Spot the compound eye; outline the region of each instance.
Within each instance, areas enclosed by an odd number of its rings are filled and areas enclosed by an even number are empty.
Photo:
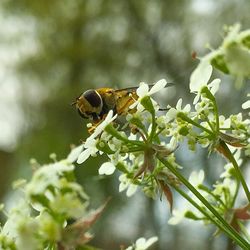
[[[98,108],[99,106],[101,109],[103,104],[102,99],[100,95],[96,90],[90,89],[83,93],[83,97],[87,100],[92,107]]]

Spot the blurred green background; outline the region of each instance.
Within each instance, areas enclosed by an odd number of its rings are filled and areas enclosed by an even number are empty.
[[[12,199],[11,184],[15,179],[31,176],[31,170],[29,163],[30,158],[34,158],[41,163],[50,163],[49,154],[56,153],[59,160],[66,157],[70,150],[70,144],[78,144],[87,137],[86,121],[81,118],[70,104],[80,93],[89,88],[106,87],[127,87],[136,86],[142,81],[152,83],[164,78],[177,84],[175,88],[170,88],[165,98],[159,96],[161,106],[174,105],[181,96],[185,103],[192,103],[193,97],[188,92],[189,75],[198,63],[191,55],[194,50],[200,57],[209,51],[204,47],[208,41],[215,48],[220,45],[223,35],[223,26],[241,22],[243,29],[249,28],[250,0],[178,0],[174,1],[164,0],[145,1],[141,0],[36,0],[1,0],[0,5],[0,181],[0,192],[1,202],[8,202]],[[99,157],[88,160],[84,165],[76,167],[77,178],[91,198],[91,207],[97,207],[109,196],[114,197],[94,229],[95,235],[92,245],[106,249],[119,249],[119,245],[127,245],[142,236],[147,237],[158,235],[161,240],[153,249],[235,249],[223,236],[212,238],[214,228],[191,222],[184,222],[176,227],[166,224],[170,215],[166,200],[151,201],[138,192],[134,197],[127,199],[124,193],[119,193],[117,176],[102,178],[98,177],[98,167],[104,158]],[[199,155],[186,154],[185,145],[177,151],[178,160],[185,168],[187,175],[191,170],[206,167],[206,176],[211,183],[222,170],[223,159],[213,155],[212,160],[208,159],[207,152],[201,150]],[[221,90],[218,94],[221,113],[237,112],[245,97],[245,89],[235,90],[233,78],[215,72],[223,81]],[[181,205],[181,201],[175,196],[175,206]],[[225,106],[225,100],[230,94],[230,101]],[[237,92],[231,96],[232,90]]]

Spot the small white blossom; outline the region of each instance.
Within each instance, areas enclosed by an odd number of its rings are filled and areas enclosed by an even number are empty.
[[[176,118],[176,116],[179,112],[183,112],[186,113],[190,112],[191,108],[190,104],[185,105],[183,109],[182,106],[182,98],[180,98],[177,103],[176,106],[176,108],[170,108],[170,109],[166,114],[167,120],[170,121],[175,118]]]
[[[156,237],[152,237],[147,240],[144,238],[140,238],[136,240],[136,243],[131,246],[130,246],[124,250],[145,250],[147,249],[156,242],[158,241],[158,237],[154,236]]]
[[[84,146],[85,150],[81,152],[77,160],[77,163],[80,164],[86,161],[90,156],[94,156],[98,151],[98,149],[96,147],[97,140],[93,138],[91,138],[89,137],[84,144]]]
[[[212,82],[208,83],[209,80],[212,74],[212,67],[207,60],[203,60],[194,71],[191,76],[190,79],[190,84],[189,84],[191,92],[196,93],[196,97],[194,99],[193,104],[196,104],[199,100],[201,95],[201,91],[204,86],[207,86],[210,90],[213,95],[218,91],[221,80],[219,79],[214,79]]]
[[[186,210],[182,210],[182,211],[175,209],[173,209],[172,216],[168,221],[168,224],[172,225],[176,225],[180,223],[185,217]]]
[[[245,109],[249,109],[250,107],[250,100],[248,100],[242,104],[242,108]]]
[[[193,92],[197,92],[202,88],[200,87],[206,86],[212,74],[212,67],[209,63],[208,61],[204,60],[205,61],[201,61],[197,68],[195,69],[191,75],[190,80],[189,87],[190,85],[190,91]]]
[[[110,124],[112,121],[116,119],[117,115],[113,116],[113,110],[110,110],[104,121],[98,125],[95,129],[94,133],[89,136],[83,146],[85,149],[85,150],[81,152],[77,160],[77,163],[80,164],[87,160],[90,156],[94,156],[98,151],[98,150],[96,147],[97,140],[95,138],[101,134],[104,130],[106,126]]]
[[[67,161],[71,163],[75,162],[78,158],[84,147],[84,145],[80,145],[80,146],[73,148],[67,158]]]
[[[74,167],[73,165],[67,165],[64,160],[60,162],[57,162],[53,164],[49,164],[44,166],[43,167],[38,169],[34,174],[32,180],[27,184],[26,189],[27,194],[31,196],[40,194],[44,194],[48,187],[51,186],[59,187],[60,185],[60,176],[65,172],[69,172],[73,171]]]
[[[114,172],[116,168],[115,167],[113,163],[109,162],[104,162],[106,163],[103,163],[99,169],[99,171],[98,171],[100,175],[112,175]]]
[[[230,118],[226,119],[223,115],[220,115],[219,118],[219,122],[220,128],[225,128],[223,129],[227,128],[230,128],[231,124],[231,122]]]
[[[250,100],[248,100],[242,104],[242,109],[250,109]],[[249,92],[247,96],[250,97],[250,93]],[[250,117],[250,110],[248,114]]]
[[[224,194],[224,190],[229,190],[230,193],[232,197],[235,193],[236,187],[236,182],[229,178],[225,178],[222,183],[218,183],[214,185],[215,189],[214,188],[213,193],[216,195],[218,195],[223,198],[222,199],[225,203],[225,198],[223,194]]]
[[[130,197],[137,191],[137,188],[138,186],[132,183],[130,178],[129,180],[126,175],[127,174],[124,174],[120,175],[119,179],[120,183],[119,188],[119,192],[121,192],[125,190],[126,189],[127,189],[126,194],[129,198]]]
[[[189,177],[189,182],[196,188],[198,188],[199,185],[203,183],[205,175],[204,172],[204,170],[200,170],[199,172],[195,171],[192,172]]]
[[[136,107],[139,112],[143,110],[144,110],[144,108],[140,103],[140,102],[144,97],[153,95],[154,94],[157,92],[158,92],[165,88],[167,84],[167,81],[164,79],[161,80],[154,84],[154,85],[150,90],[148,84],[144,83],[145,82],[140,83],[140,85],[136,92],[139,98],[138,99],[138,100],[133,103],[130,107],[130,109],[132,109]],[[153,102],[154,106],[157,106],[155,102]]]

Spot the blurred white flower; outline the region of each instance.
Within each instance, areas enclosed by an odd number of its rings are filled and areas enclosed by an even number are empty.
[[[225,190],[229,190],[230,195],[232,198],[232,200],[236,190],[236,182],[230,178],[225,178],[222,183],[218,183],[214,185],[215,189],[214,187],[213,193],[216,195],[219,195],[224,202],[228,202],[225,200],[225,196],[224,194]]]
[[[119,176],[120,185],[119,186],[119,192],[121,192],[125,190],[126,189],[127,189],[126,194],[129,198],[130,197],[137,191],[137,188],[138,186],[132,183],[131,180],[132,179],[127,178],[126,174],[123,174]]]
[[[176,225],[180,223],[185,217],[186,210],[182,210],[182,211],[175,209],[173,209],[172,216],[168,221],[168,224],[172,225]]]
[[[250,100],[248,100],[242,104],[242,109],[250,109]],[[249,92],[247,96],[250,97],[250,93]],[[250,117],[250,110],[248,114],[249,114]]]
[[[73,171],[74,167],[73,165],[68,165],[66,161],[60,161],[62,162],[58,162],[51,164],[45,165],[37,170],[35,172],[31,181],[27,184],[26,189],[27,194],[31,197],[34,195],[43,194],[44,194],[49,186],[59,187],[61,185],[60,183],[60,179],[63,173],[65,172],[69,172]]]
[[[82,145],[76,147],[72,149],[70,153],[67,158],[67,161],[71,163],[75,162],[78,158],[84,147],[83,143]]]
[[[113,163],[109,162],[104,162],[106,163],[103,163],[99,169],[99,171],[98,171],[100,175],[109,175],[113,174],[116,168],[115,167]]]
[[[230,128],[231,124],[231,122],[230,118],[226,119],[223,115],[220,115],[219,118],[219,122],[220,128],[225,128],[223,129],[227,128]]]
[[[132,245],[125,249],[126,250],[145,250],[147,249],[156,242],[158,241],[158,237],[154,236],[155,237],[152,237],[147,240],[144,238],[140,238],[136,240],[135,244]]]
[[[250,107],[250,100],[248,100],[242,104],[242,108],[245,109],[249,109]]]
[[[205,175],[204,172],[204,170],[200,170],[198,173],[198,171],[194,171],[190,174],[189,178],[189,182],[196,188],[198,188],[199,185],[203,183]]]

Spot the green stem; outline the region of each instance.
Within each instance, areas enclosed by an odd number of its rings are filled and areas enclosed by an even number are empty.
[[[236,242],[240,246],[244,249],[248,249],[250,248],[250,244],[243,238],[238,234],[238,232],[227,223],[210,203],[192,186],[185,177],[178,172],[176,168],[169,163],[169,162],[162,158],[158,157],[158,158],[175,176],[193,193],[206,207],[217,219],[218,220],[213,219],[212,221],[222,230],[226,233],[227,233],[230,238]],[[203,213],[204,215],[204,210]]]
[[[232,163],[236,173],[238,179],[241,183],[246,195],[249,202],[250,202],[250,193],[248,187],[242,174],[236,160],[235,159],[232,153],[229,149],[227,145],[224,141],[220,141],[220,146],[224,149],[225,153],[225,155],[230,162]]]
[[[153,138],[154,138],[157,126],[155,117],[155,113],[154,112],[150,115],[152,115],[152,126],[149,138],[149,142],[151,142],[152,144]]]

